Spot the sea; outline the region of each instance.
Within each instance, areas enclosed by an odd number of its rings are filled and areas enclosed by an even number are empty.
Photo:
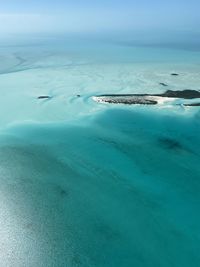
[[[168,90],[200,89],[200,46],[189,44],[159,44],[110,39],[89,38],[69,36],[12,36],[0,39],[0,266],[6,267],[200,267],[200,108],[177,105],[159,105],[151,106],[96,103],[92,97],[97,95],[109,94],[162,93]],[[179,74],[173,77],[172,73]]]

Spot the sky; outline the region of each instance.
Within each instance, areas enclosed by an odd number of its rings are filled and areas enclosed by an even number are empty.
[[[126,32],[133,31],[154,32],[158,31],[173,32],[191,32],[199,34],[200,30],[200,18],[199,14],[200,8],[200,0],[114,0],[0,0],[0,34],[7,33],[11,33],[54,32],[59,33],[70,32],[74,33],[79,32],[83,33],[88,32]]]

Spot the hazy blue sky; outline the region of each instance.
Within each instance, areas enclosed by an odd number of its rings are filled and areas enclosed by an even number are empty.
[[[146,31],[150,30],[183,31],[189,31],[198,32],[200,27],[200,0],[119,0],[32,0],[0,0],[0,33],[13,32],[83,32],[116,31],[138,31],[142,30]]]

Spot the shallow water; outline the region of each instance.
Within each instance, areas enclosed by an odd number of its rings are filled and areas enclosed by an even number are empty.
[[[169,89],[198,89],[200,65],[199,52],[160,48],[142,48],[110,44],[71,45],[64,42],[60,44],[1,48],[3,59],[1,65],[0,85],[1,90],[0,107],[1,112],[0,125],[1,130],[0,139],[0,207],[0,266],[88,266],[121,266],[164,266],[198,266],[200,261],[199,252],[200,230],[199,202],[200,178],[200,113],[199,108],[128,106],[119,105],[115,106],[95,103],[90,96],[100,93],[116,93],[159,92],[166,90],[158,83],[163,82],[167,83]],[[37,100],[38,95],[49,95],[53,98],[46,100]],[[170,72],[180,73],[179,77],[171,77]],[[183,59],[188,59],[186,64]]]

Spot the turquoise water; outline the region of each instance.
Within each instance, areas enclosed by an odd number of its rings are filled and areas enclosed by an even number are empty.
[[[0,266],[9,266],[104,267],[112,267],[199,266],[200,218],[199,214],[200,190],[200,108],[127,106],[119,105],[106,105],[93,102],[90,96],[100,93],[163,92],[165,88],[158,84],[165,81],[170,89],[199,89],[200,53],[196,51],[149,47],[135,47],[116,44],[96,43],[69,43],[65,40],[60,43],[10,46],[1,47],[1,66],[0,85],[1,91],[0,108],[1,112],[0,125],[0,205]],[[53,97],[49,100],[38,100],[37,96],[47,94]],[[177,72],[181,75],[175,78],[170,76],[170,72]],[[76,94],[82,95],[77,99]]]

